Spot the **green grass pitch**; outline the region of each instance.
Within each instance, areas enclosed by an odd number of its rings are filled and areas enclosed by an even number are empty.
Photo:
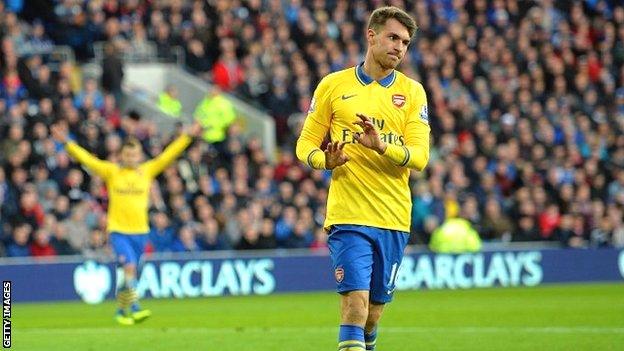
[[[169,300],[144,300],[143,305],[154,312],[153,317],[142,324],[126,327],[116,325],[112,317],[115,306],[113,300],[95,307],[79,303],[13,304],[13,350],[133,350],[160,350],[277,351],[286,350],[315,351],[336,349],[338,298],[335,293],[306,293],[302,294]],[[528,288],[489,289],[397,292],[393,303],[388,306],[380,327],[377,351],[434,350],[624,350],[624,284],[593,284],[589,285],[562,285]]]

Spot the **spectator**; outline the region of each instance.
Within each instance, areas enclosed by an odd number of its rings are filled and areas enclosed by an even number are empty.
[[[84,192],[83,187],[84,177],[82,171],[74,168],[70,170],[61,187],[61,192],[67,196],[69,200],[71,205],[73,205],[87,199],[88,195]]]
[[[100,134],[100,130],[96,124],[91,122],[84,123],[81,132],[84,134],[80,143],[84,148],[93,154],[98,156],[105,157],[105,146]],[[94,109],[90,113],[96,113]],[[70,173],[71,176],[71,170]]]
[[[297,223],[297,211],[293,206],[289,206],[284,209],[283,214],[280,219],[276,222],[275,231],[275,236],[279,247],[285,247],[287,244],[290,237],[294,235],[295,226]]]
[[[54,224],[47,227],[52,227],[53,236],[51,239],[51,243],[54,248],[55,252],[60,256],[65,255],[72,255],[80,253],[74,249],[67,238],[67,231],[66,226],[62,223],[57,222],[55,217],[51,216],[54,220]]]
[[[104,97],[98,88],[97,83],[94,79],[88,78],[85,82],[84,90],[77,95],[74,100],[74,104],[76,108],[81,108],[88,104],[92,104],[91,106],[96,109],[102,109],[104,105]]]
[[[104,259],[112,254],[111,250],[107,247],[106,236],[102,230],[98,229],[90,230],[89,241],[87,246],[83,252],[84,255],[92,259],[96,259],[100,260]]]
[[[182,109],[182,105],[178,97],[178,92],[177,88],[173,85],[169,84],[166,88],[164,92],[159,95],[158,104],[159,109],[164,113],[172,117],[177,118],[181,117]]]
[[[28,176],[26,171],[22,168],[16,168],[11,171],[11,180],[6,187],[6,192],[4,195],[4,200],[5,202],[2,207],[3,215],[5,219],[5,224],[7,224],[19,215],[20,207],[19,200],[20,202],[20,193],[23,192],[26,186],[26,181]]]
[[[323,252],[328,250],[327,241],[327,233],[321,228],[316,228],[314,232],[314,239],[310,245],[311,250],[316,251]]]
[[[33,241],[30,245],[30,255],[34,257],[56,256],[57,253],[53,245],[51,244],[50,239],[51,236],[49,231],[44,228],[39,228],[34,233],[34,237]]]
[[[104,92],[113,95],[116,101],[121,101],[122,93],[122,86],[124,75],[123,63],[119,57],[118,52],[114,44],[115,43],[107,42],[104,47],[105,53],[102,63],[102,69],[101,84]],[[96,105],[96,108],[102,108]]]
[[[196,233],[194,228],[188,225],[185,225],[179,229],[178,238],[173,242],[172,247],[172,252],[191,252],[200,250],[200,248],[196,241]]]
[[[106,129],[117,129],[120,127],[121,119],[121,114],[117,106],[117,101],[114,95],[110,94],[105,94],[104,107],[102,111],[102,117],[104,117],[106,124]]]
[[[35,188],[31,185],[29,185],[22,194],[20,198],[20,209],[17,215],[12,220],[17,223],[28,223],[31,227],[36,229],[43,225],[45,214],[43,208],[38,201],[38,196]]]
[[[275,227],[274,221],[270,218],[263,218],[260,232],[260,236],[258,240],[258,245],[260,249],[273,249],[277,248],[277,244],[274,233]]]
[[[14,124],[9,127],[8,138],[4,139],[0,145],[0,161],[7,161],[9,155],[14,154],[17,150],[18,145],[20,141],[24,138],[24,132],[23,127],[17,124]]]
[[[28,93],[16,71],[12,70],[5,73],[1,84],[0,85],[0,96],[5,102],[7,108],[9,109],[18,104],[23,100],[27,98]]]
[[[481,237],[486,240],[495,240],[510,241],[513,231],[513,225],[510,219],[504,214],[498,201],[494,197],[487,200],[485,207],[485,217],[482,223],[482,229],[480,233]]]
[[[260,236],[257,230],[253,226],[249,226],[243,229],[243,234],[239,242],[234,249],[241,250],[257,250],[262,248],[259,240]]]
[[[219,226],[218,222],[214,219],[210,218],[203,222],[202,221],[201,232],[199,240],[200,245],[203,250],[213,251],[216,250],[225,250],[230,248],[225,238],[223,233],[219,230]]]
[[[225,141],[228,127],[236,120],[236,114],[234,108],[231,102],[221,93],[219,89],[215,87],[211,91],[197,106],[194,113],[194,118],[199,121],[205,131],[203,137],[206,142],[216,145],[218,149],[222,149],[221,143]]]
[[[432,251],[440,253],[452,253],[475,252],[481,250],[481,241],[477,232],[472,227],[471,223],[467,219],[461,218],[449,218],[442,225],[433,232],[430,243],[429,245]]]
[[[539,224],[540,234],[543,239],[548,239],[552,238],[554,230],[556,229],[560,222],[560,217],[559,208],[556,204],[548,205],[544,212],[539,215]]]
[[[26,46],[23,50],[24,54],[48,54],[53,51],[54,43],[49,38],[45,32],[44,26],[41,20],[36,19],[32,22],[33,26],[30,35],[27,41]]]
[[[301,249],[309,247],[313,240],[313,235],[308,224],[304,221],[300,219],[296,223],[291,235],[287,238],[285,245],[287,248],[296,249]]]
[[[178,163],[178,171],[185,185],[186,191],[189,193],[197,193],[200,189],[200,179],[205,178],[206,186],[211,187],[212,185],[209,175],[208,167],[205,162],[202,162],[202,146],[200,143],[189,148],[187,152],[187,157],[182,158]]]
[[[65,196],[61,195],[56,198],[52,212],[52,214],[58,219],[56,220],[62,221],[70,217],[71,211],[69,199]]]
[[[561,243],[565,247],[578,247],[578,239],[575,234],[573,230],[573,217],[567,214],[561,215],[561,220],[558,227],[555,231],[554,235]]]
[[[205,79],[209,79],[209,73],[212,66],[212,63],[206,53],[204,45],[200,40],[194,39],[190,39],[187,44],[185,54],[186,60],[186,64],[190,71],[195,74]]]
[[[63,224],[67,230],[67,237],[73,249],[79,252],[83,252],[88,248],[90,236],[90,229],[85,222],[87,208],[84,203],[80,203],[71,208],[71,215],[69,218],[62,221]]]
[[[58,194],[59,187],[54,181],[50,179],[50,173],[44,165],[41,164],[34,170],[35,174],[34,184],[37,191],[37,196],[41,205],[46,213],[50,212],[53,206],[52,201]]]
[[[540,236],[539,235],[539,231],[535,223],[535,218],[529,215],[524,215],[519,218],[519,224],[516,230],[514,240],[519,241],[534,241],[539,240]]]
[[[158,57],[163,59],[166,61],[172,61],[174,57],[173,51],[173,47],[175,44],[174,40],[171,35],[171,31],[169,25],[165,23],[160,23],[155,26],[155,35],[153,39],[155,40]]]
[[[134,56],[140,60],[148,60],[152,54],[152,47],[149,42],[147,36],[147,32],[143,24],[143,23],[136,21],[132,24],[132,37],[130,40],[130,50]]]
[[[175,237],[175,232],[174,228],[170,225],[168,217],[166,213],[162,212],[157,212],[152,215],[152,222],[151,229],[149,235],[149,239],[153,247],[156,252],[168,252],[172,250]]]
[[[593,229],[590,234],[590,246],[596,248],[608,247],[611,240],[613,227],[611,222],[608,217],[599,218],[598,227]]]
[[[29,239],[32,231],[32,227],[28,224],[20,224],[15,226],[13,230],[12,240],[7,244],[6,250],[7,256],[12,257],[24,257],[30,255],[30,250],[28,244]]]
[[[243,68],[236,56],[235,45],[233,39],[226,38],[221,41],[221,48],[222,54],[213,67],[212,73],[214,82],[222,91],[229,92],[235,90],[243,81]]]
[[[228,240],[229,245],[234,246],[239,242],[243,232],[243,229],[251,224],[251,219],[248,211],[244,209],[239,210],[230,214],[230,208],[236,208],[236,199],[231,193],[224,198],[220,209],[225,222],[224,231]]]

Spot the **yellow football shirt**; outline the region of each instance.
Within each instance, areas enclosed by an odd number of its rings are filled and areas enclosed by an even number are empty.
[[[351,159],[345,164],[333,169],[329,190],[325,228],[337,224],[356,224],[409,232],[411,221],[411,194],[408,183],[409,169],[424,170],[429,158],[429,126],[426,94],[421,84],[396,71],[378,81],[367,76],[361,65],[330,74],[320,82],[314,94],[313,100],[296,147],[297,157],[309,166],[319,169],[325,168],[325,156],[320,146],[328,132],[332,141],[346,142],[344,151]],[[359,120],[357,112],[370,117],[381,138],[389,145],[383,155],[358,144],[353,137],[355,133],[362,132],[361,128],[352,123]]]
[[[94,156],[74,142],[68,142],[65,147],[69,154],[82,164],[104,179],[108,190],[109,202],[108,207],[107,228],[108,232],[118,232],[124,234],[145,234],[149,232],[148,210],[149,206],[149,192],[153,179],[181,154],[192,141],[191,137],[187,135],[182,135],[174,141],[157,157],[141,164],[135,169],[122,167],[112,162],[101,160]]]

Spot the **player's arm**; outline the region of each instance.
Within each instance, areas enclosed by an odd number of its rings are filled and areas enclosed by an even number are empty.
[[[160,155],[150,161],[146,162],[145,167],[146,170],[153,178],[159,174],[175,160],[191,143],[193,138],[201,135],[202,129],[198,122],[195,122],[189,129],[168,145]]]
[[[428,124],[427,107],[427,102],[424,90],[419,83],[415,94],[413,94],[416,102],[415,106],[409,114],[404,131],[405,141],[404,145],[387,144],[380,138],[373,124],[367,116],[358,113],[359,121],[354,123],[363,128],[364,133],[355,135],[356,140],[364,146],[374,150],[381,155],[389,159],[395,164],[399,166],[422,171],[427,165],[429,158],[429,140],[430,128]]]
[[[99,159],[73,141],[68,141],[67,130],[67,126],[60,124],[56,124],[51,127],[52,136],[56,140],[64,144],[65,149],[71,157],[104,179],[108,178],[116,166],[111,162]]]
[[[330,142],[324,151],[320,147],[330,127],[331,113],[331,104],[330,89],[328,79],[324,78],[319,84],[316,90],[307,116],[296,146],[296,154],[299,160],[309,166],[316,169],[332,169],[347,162],[348,158],[343,151],[344,145],[337,142]]]

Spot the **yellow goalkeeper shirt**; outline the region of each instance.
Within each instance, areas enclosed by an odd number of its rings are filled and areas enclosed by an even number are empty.
[[[66,149],[71,156],[105,180],[108,191],[109,201],[108,207],[107,228],[108,232],[119,232],[125,234],[145,234],[149,232],[148,210],[149,206],[149,192],[152,181],[159,174],[173,161],[179,156],[192,141],[191,137],[187,135],[182,135],[174,141],[157,157],[141,164],[136,168],[124,168],[117,164],[99,159],[75,143],[70,141],[66,145]]]
[[[319,148],[328,132],[332,141],[346,142],[344,152],[351,158],[347,163],[333,170],[329,190],[325,228],[337,224],[356,224],[409,232],[411,220],[411,194],[408,183],[409,169],[424,170],[429,158],[429,126],[426,94],[421,84],[395,71],[377,82],[365,74],[361,65],[330,74],[321,81],[316,90],[296,148],[297,157],[312,168],[325,169],[325,155]],[[386,151],[381,155],[357,143],[353,135],[363,130],[352,123],[358,121],[357,112],[370,117],[381,138],[387,145]]]

